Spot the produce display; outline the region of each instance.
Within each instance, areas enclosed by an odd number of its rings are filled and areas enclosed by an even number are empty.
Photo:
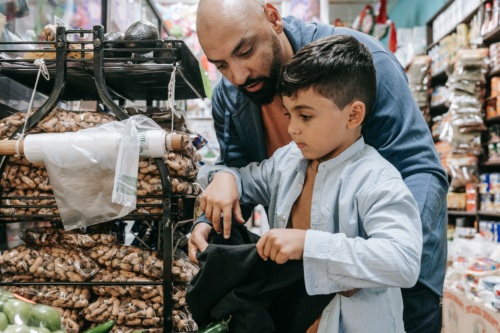
[[[61,247],[52,246],[50,247],[28,247],[23,244],[8,251],[4,251],[0,259],[0,266],[7,272],[20,275],[29,274],[38,277],[63,281],[81,282],[87,280],[98,271],[98,265],[87,256],[79,251],[71,250]]]
[[[82,248],[90,248],[99,245],[108,245],[117,243],[117,239],[115,235],[108,233],[90,233],[87,231],[86,233],[76,230],[66,231],[60,228],[44,227],[46,228],[29,229],[22,232],[20,236],[25,243],[39,246],[54,245],[58,245]]]
[[[105,333],[110,332],[114,325],[114,321],[113,320],[109,320],[104,323],[96,326],[84,332],[85,333]]]
[[[43,163],[31,163],[21,156],[12,156],[3,171],[0,183],[3,189],[3,196],[13,199],[3,199],[0,212],[5,215],[55,215],[59,214],[54,198],[43,198],[45,197],[54,197],[48,174]],[[201,157],[193,143],[189,143],[182,151],[168,152],[164,157],[171,179],[171,190],[173,194],[197,196],[201,193],[201,187],[195,181],[198,173]],[[79,112],[67,111],[57,107],[28,133],[57,133],[72,132],[96,126],[116,120],[113,115],[95,112]],[[161,204],[161,199],[150,198],[146,199],[139,197],[150,195],[162,195],[162,188],[159,173],[154,159],[141,158],[139,164],[137,187],[138,204]],[[152,117],[162,127],[169,131],[174,120],[174,130],[181,131],[190,134],[186,127],[184,118],[159,108],[153,108],[143,111],[127,107],[127,111],[131,114],[144,114]],[[18,127],[23,125],[25,120],[25,114],[20,112],[0,120],[0,140],[8,139]],[[161,207],[139,207],[137,212],[156,214],[161,213]],[[30,200],[18,198],[29,196]]]
[[[142,243],[141,247],[121,245],[115,234],[92,231],[94,226],[79,230],[66,231],[55,227],[59,223],[54,219],[50,227],[22,230],[20,237],[25,243],[0,252],[0,282],[21,282],[30,284],[7,286],[0,290],[0,332],[15,333],[163,333],[164,301],[163,261],[155,250]],[[31,163],[21,156],[11,156],[0,177],[2,196],[0,211],[4,220],[15,220],[16,216],[34,216],[35,221],[41,215],[51,219],[59,214],[44,163]],[[182,116],[157,107],[147,107],[146,111],[126,107],[126,112],[130,115],[143,113],[149,116],[168,132],[172,130],[190,136],[190,144],[181,151],[169,152],[162,158],[169,173],[172,194],[197,196],[202,188],[195,182],[201,157],[197,151],[201,147],[193,141],[195,136],[187,129]],[[104,40],[117,43],[105,43],[104,58],[132,57],[128,64],[140,66],[147,61],[152,66],[179,60],[173,48],[178,46],[168,38],[160,41],[157,26],[145,21],[139,21],[130,26],[125,32],[109,32],[104,35]],[[198,329],[186,304],[185,297],[187,284],[198,271],[185,254],[173,253],[172,282],[172,319],[174,332],[192,332]],[[26,134],[73,132],[117,120],[112,114],[100,112],[75,112],[56,107]],[[161,214],[163,201],[160,174],[155,160],[141,157],[138,171],[137,194],[137,212],[144,214]],[[25,114],[20,112],[0,120],[0,140],[8,139],[26,122]],[[75,50],[83,45],[69,42],[67,58],[93,58],[91,50],[83,52]],[[46,58],[53,59],[57,53],[37,50],[25,53],[24,59]],[[43,31],[45,41],[55,41],[56,27],[48,24]],[[142,282],[147,282],[143,285],[109,285],[113,282]],[[135,223],[150,222],[152,226],[159,223],[156,217]],[[106,284],[88,286],[80,282],[90,282]],[[135,48],[132,52],[119,50],[122,48]],[[84,48],[93,48],[89,42]],[[57,282],[70,282],[62,286]],[[139,48],[155,48],[147,51]],[[23,65],[31,63],[20,60]],[[126,62],[117,58],[115,62]]]
[[[163,285],[104,285],[100,286],[36,285],[36,282],[63,281],[79,282],[83,281],[102,282],[159,282],[163,275],[163,262],[158,256],[157,252],[136,247],[116,244],[113,236],[100,233],[87,234],[48,227],[23,230],[22,238],[26,243],[1,253],[0,258],[1,282],[34,282],[31,286],[10,286],[5,288],[37,303],[53,307],[59,314],[64,329],[69,333],[80,333],[84,327],[92,327],[111,320],[117,325],[113,327],[113,332],[132,332],[140,329],[147,333],[161,332],[163,321]],[[178,250],[173,254],[172,280],[173,324],[177,332],[189,332],[197,329],[186,303],[185,297],[188,283],[198,273],[198,267],[193,264],[182,251]]]
[[[14,294],[0,287],[0,332],[9,333],[62,333],[67,331],[62,328],[60,314],[53,308],[47,305],[37,304],[23,300]]]

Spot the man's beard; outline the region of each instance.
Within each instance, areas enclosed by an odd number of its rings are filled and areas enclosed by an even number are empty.
[[[273,45],[273,57],[270,69],[269,77],[250,78],[242,85],[238,87],[241,91],[256,103],[262,105],[270,104],[273,100],[277,92],[277,81],[280,73],[281,67],[281,62],[279,56],[279,51],[277,45]],[[258,82],[262,82],[263,84],[260,90],[253,92],[248,92],[244,87]]]

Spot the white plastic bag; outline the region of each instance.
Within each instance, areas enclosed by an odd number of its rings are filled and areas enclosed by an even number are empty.
[[[86,129],[71,133],[28,135],[25,140],[24,147],[26,158],[31,162],[43,159],[48,173],[64,228],[68,230],[84,227],[122,217],[133,211],[136,207],[136,195],[139,157],[140,151],[151,148],[143,145],[150,142],[145,140],[144,133],[149,130],[167,134],[154,121],[144,115],[137,115],[125,120],[107,123],[97,127]],[[166,153],[164,141],[158,139],[156,143],[161,152],[159,156]]]

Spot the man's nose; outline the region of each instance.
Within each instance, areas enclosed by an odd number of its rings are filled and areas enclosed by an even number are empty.
[[[231,70],[233,78],[233,83],[238,86],[240,86],[244,85],[250,76],[250,72],[246,67],[241,65],[241,64],[236,63],[232,66]]]

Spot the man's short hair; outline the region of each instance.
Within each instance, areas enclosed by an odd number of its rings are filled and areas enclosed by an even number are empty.
[[[341,109],[355,101],[362,101],[366,107],[366,116],[370,111],[374,102],[376,91],[376,80],[375,69],[370,51],[354,37],[345,35],[335,35],[322,38],[310,43],[296,53],[287,65],[282,69],[278,83],[278,92],[283,96],[295,96],[298,92],[312,88],[318,93],[331,100]]]

